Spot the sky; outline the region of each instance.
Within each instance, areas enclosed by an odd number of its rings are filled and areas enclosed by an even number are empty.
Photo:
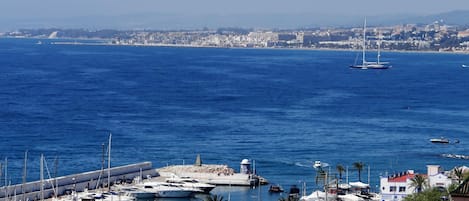
[[[426,15],[457,10],[469,10],[469,0],[323,0],[193,0],[3,0],[0,4],[0,29],[33,26],[56,27],[70,27],[89,26],[99,28],[112,28],[113,26],[123,28],[159,28],[202,26],[263,26],[284,26],[289,24],[293,26],[301,26],[301,24],[308,23],[308,18],[320,20],[326,23],[330,21],[345,21],[351,19],[344,19],[353,16],[357,17],[357,21],[362,21],[364,16],[390,15]]]

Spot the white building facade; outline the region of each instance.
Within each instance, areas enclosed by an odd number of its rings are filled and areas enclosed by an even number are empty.
[[[385,177],[380,177],[380,192],[382,201],[403,201],[406,196],[415,193],[416,189],[411,185],[411,179],[418,175],[412,170],[408,170],[408,171],[395,174]],[[451,185],[452,181],[449,177],[445,175],[443,171],[439,165],[427,165],[427,174],[421,174],[426,180],[427,187],[447,188]]]

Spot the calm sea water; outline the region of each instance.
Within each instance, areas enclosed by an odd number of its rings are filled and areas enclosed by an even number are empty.
[[[458,54],[406,53],[383,53],[383,60],[391,61],[394,67],[388,70],[360,70],[347,68],[355,59],[357,52],[330,51],[184,48],[66,45],[36,44],[37,40],[0,39],[0,157],[8,159],[8,178],[13,184],[21,181],[24,151],[28,150],[28,180],[39,180],[39,156],[44,153],[51,169],[54,157],[58,157],[58,175],[101,169],[101,144],[106,143],[109,133],[113,133],[112,164],[117,165],[149,161],[156,167],[174,164],[193,163],[198,152],[204,163],[227,164],[238,170],[240,161],[244,158],[255,160],[258,172],[269,180],[286,188],[306,182],[308,193],[315,187],[313,164],[317,159],[332,165],[341,164],[349,167],[349,180],[357,180],[357,173],[352,167],[353,162],[361,161],[370,166],[371,186],[379,185],[379,175],[412,169],[425,174],[427,164],[441,164],[446,170],[458,165],[468,165],[469,161],[440,157],[443,153],[467,154],[469,141],[469,69],[460,68],[461,64],[469,64],[469,55]],[[280,195],[269,195],[266,187],[254,190],[243,188],[218,188],[214,191],[227,197],[229,191],[232,200],[278,200]],[[429,143],[429,139],[441,136],[460,140],[460,144],[438,145]],[[367,181],[366,167],[361,179]]]

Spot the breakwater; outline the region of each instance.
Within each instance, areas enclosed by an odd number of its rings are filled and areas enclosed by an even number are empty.
[[[0,188],[0,201],[15,200],[39,200],[53,197],[56,193],[59,196],[66,195],[74,191],[82,191],[86,189],[94,189],[108,186],[108,176],[109,178],[109,184],[119,183],[131,180],[137,177],[145,177],[149,176],[153,177],[158,175],[157,171],[152,166],[150,161],[122,166],[114,167],[109,169],[99,170],[75,174],[53,178],[44,179],[43,181],[36,181],[6,186]],[[43,186],[43,190],[41,190],[41,183]]]

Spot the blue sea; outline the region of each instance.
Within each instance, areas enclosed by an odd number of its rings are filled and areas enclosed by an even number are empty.
[[[461,64],[469,64],[469,54],[383,52],[382,60],[391,61],[393,68],[386,70],[372,70],[350,69],[358,53],[354,51],[316,51],[308,50],[193,48],[75,45],[55,45],[45,39],[40,46],[34,39],[0,39],[0,156],[5,168],[7,162],[7,183],[21,183],[24,152],[28,151],[28,181],[39,180],[39,157],[44,153],[51,173],[54,166],[54,159],[58,157],[57,174],[64,175],[101,169],[102,143],[107,143],[108,137],[112,132],[112,166],[151,161],[154,167],[194,163],[197,154],[201,154],[203,162],[209,164],[226,164],[238,170],[240,161],[245,158],[255,161],[257,172],[272,183],[280,184],[287,190],[292,185],[306,184],[308,193],[317,188],[313,163],[317,160],[330,164],[332,172],[338,163],[348,167],[349,181],[358,181],[358,175],[352,164],[361,160],[365,165],[361,179],[367,183],[369,166],[370,182],[374,190],[378,190],[379,176],[412,169],[426,174],[426,165],[437,164],[447,170],[459,165],[469,165],[469,160],[445,158],[440,154],[469,154],[469,69],[461,68]],[[259,189],[219,187],[212,192],[239,201],[257,200],[274,201],[285,194],[268,194],[266,185]],[[429,138],[445,137],[451,140],[460,139],[460,144],[430,144]]]

